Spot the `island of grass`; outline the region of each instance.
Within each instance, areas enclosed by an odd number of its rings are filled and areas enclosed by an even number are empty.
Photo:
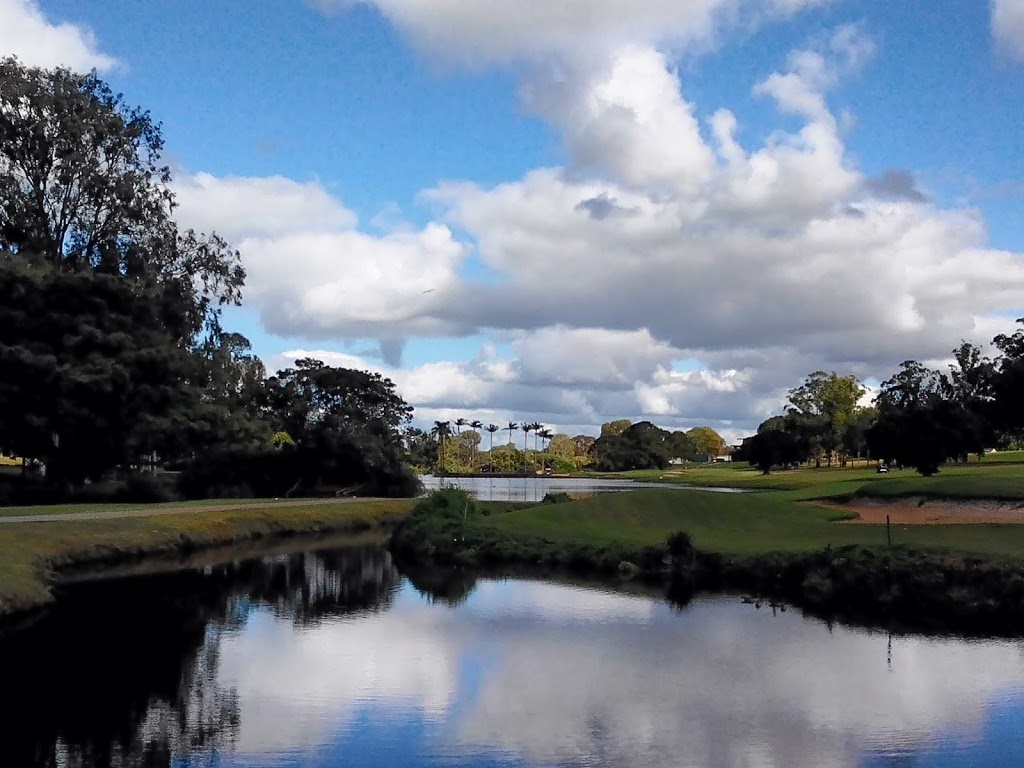
[[[291,537],[389,530],[413,508],[413,499],[372,500],[368,499],[310,500],[282,502],[249,500],[213,501],[156,505],[91,505],[0,509],[0,619],[9,620],[43,607],[52,600],[55,574],[72,569],[187,556],[210,548],[230,546],[237,550],[255,541],[280,541]]]
[[[420,503],[396,531],[391,545],[400,563],[433,563],[466,568],[533,565],[665,582],[673,595],[686,597],[696,590],[739,590],[767,599],[782,599],[819,613],[900,629],[1015,635],[1024,633],[1024,524],[1024,467],[1001,468],[978,465],[930,479],[869,474],[859,471],[812,471],[773,476],[773,489],[758,493],[724,494],[678,489],[648,489],[526,508],[495,510],[455,490],[437,492]],[[1012,520],[942,523],[861,520],[863,505],[885,505],[887,494],[904,506],[912,498],[916,509],[949,502],[995,508]],[[759,475],[734,469],[727,484],[750,487]]]

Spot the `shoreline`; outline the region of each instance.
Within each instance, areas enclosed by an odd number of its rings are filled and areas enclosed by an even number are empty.
[[[144,573],[148,569],[181,567],[219,553],[230,559],[239,552],[257,557],[265,549],[300,537],[307,541],[330,537],[388,533],[412,510],[413,499],[396,499],[282,506],[264,504],[246,508],[240,505],[208,511],[198,509],[150,516],[19,524],[5,527],[0,533],[0,551],[5,553],[0,565],[0,631],[25,620],[54,603],[54,588],[77,579]]]
[[[740,554],[693,542],[686,528],[686,506],[667,496],[660,500],[676,511],[671,527],[656,535],[640,519],[657,498],[651,495],[624,504],[621,498],[560,504],[491,516],[486,510],[467,509],[463,496],[448,492],[420,505],[396,530],[390,546],[398,564],[404,569],[433,564],[481,572],[512,567],[563,569],[575,574],[643,581],[666,589],[667,597],[683,604],[697,593],[737,592],[790,604],[819,617],[834,617],[865,626],[897,626],[903,631],[1010,637],[1024,636],[1024,562],[1017,558],[944,550],[909,542],[886,545],[883,524],[880,544],[875,540],[804,543],[785,550],[770,542]],[[704,511],[722,517],[736,514],[715,499],[708,499]],[[851,527],[835,521],[818,530],[851,531]],[[751,518],[771,513],[770,509],[749,511]]]

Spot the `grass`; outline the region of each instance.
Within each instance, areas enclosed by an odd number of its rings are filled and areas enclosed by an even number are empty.
[[[975,472],[971,474],[940,475],[927,478],[891,478],[865,485],[858,490],[859,495],[877,498],[897,498],[920,497],[962,500],[969,499],[1024,501],[1024,473],[1011,474],[1004,472]]]
[[[92,503],[13,507],[0,507],[0,517],[11,517],[45,515],[59,515],[100,512],[122,512],[143,509],[172,509],[192,507],[227,506],[236,506],[253,507],[278,503],[279,499],[250,499],[218,499],[179,501],[153,504],[125,503]]]
[[[924,479],[913,470],[897,470],[884,474],[877,473],[875,469],[826,467],[779,471],[764,476],[758,469],[742,465],[721,464],[702,467],[648,470],[598,475],[605,478],[615,478],[649,482],[675,483],[700,487],[732,487],[752,491],[779,492],[780,497],[793,501],[841,497],[860,493],[869,494],[871,488],[884,487],[897,481],[909,490],[919,486],[924,496],[929,487],[939,489],[946,485],[953,490],[951,498],[1024,499],[1024,462],[973,462],[968,464],[954,464],[944,467],[939,476]],[[905,495],[916,495],[908,491]]]
[[[840,510],[793,503],[788,497],[772,494],[733,495],[654,489],[628,493],[599,495],[585,501],[521,510],[480,519],[479,525],[505,533],[540,537],[545,540],[599,547],[621,544],[632,546],[660,546],[674,531],[686,530],[699,550],[737,556],[806,552],[854,544],[869,546],[886,545],[885,526],[837,524],[850,516]],[[957,526],[893,526],[893,543],[932,551],[980,556],[996,560],[1024,563],[1024,525],[965,525]]]
[[[231,509],[213,512],[182,512],[149,517],[52,523],[25,523],[0,526],[0,615],[29,610],[44,605],[52,599],[50,588],[52,569],[61,566],[159,553],[172,553],[267,536],[348,530],[357,531],[393,524],[406,515],[414,504],[413,500],[372,500],[341,503],[329,502],[287,507],[247,503],[237,502]],[[53,507],[39,507],[32,511],[39,513],[52,513]]]

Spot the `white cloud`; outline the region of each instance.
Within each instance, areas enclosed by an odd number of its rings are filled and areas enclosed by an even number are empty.
[[[319,183],[314,181],[304,183],[281,177],[216,177],[207,173],[198,173],[191,176],[180,176],[174,185],[178,206],[175,215],[179,220],[200,231],[216,231],[230,240],[279,237],[310,232],[334,232],[351,230],[357,224],[356,216]]]
[[[1024,61],[1024,2],[1020,0],[992,0],[992,29],[997,46],[1005,53],[1014,58]]]
[[[613,418],[648,418],[671,429],[709,422],[734,439],[782,406],[786,391],[810,371],[825,368],[883,380],[906,358],[943,359],[962,337],[986,342],[995,331],[1008,329],[1024,303],[1024,258],[988,247],[985,223],[976,210],[943,208],[917,191],[911,175],[892,168],[880,180],[867,177],[848,154],[841,124],[828,101],[832,90],[869,60],[875,48],[859,26],[843,26],[808,49],[791,53],[786,67],[752,85],[752,96],[766,98],[801,123],[751,146],[736,113],[726,108],[702,111],[686,98],[671,59],[650,45],[633,43],[593,60],[534,70],[523,93],[530,107],[561,131],[571,158],[566,167],[536,169],[517,179],[486,188],[467,181],[442,182],[419,197],[436,208],[437,221],[414,229],[388,218],[382,235],[361,232],[345,206],[317,183],[195,176],[180,187],[186,218],[235,234],[249,273],[247,300],[271,332],[315,340],[377,338],[389,353],[387,371],[421,418],[537,418],[556,425],[595,425]],[[395,352],[405,338],[487,333],[512,345],[510,358],[486,350],[472,363],[438,362],[402,371]],[[486,281],[465,276],[471,259],[484,268]],[[682,360],[696,360],[704,370],[676,371]]]
[[[587,59],[596,54],[630,44],[655,43],[677,47],[708,46],[714,44],[724,30],[737,27],[750,27],[762,21],[789,16],[809,7],[823,5],[826,0],[564,0],[560,2],[523,2],[519,0],[430,0],[363,0],[376,7],[396,25],[408,33],[416,44],[436,56],[475,63],[519,59],[537,59],[552,56]],[[345,9],[355,4],[356,0],[308,0],[310,4],[326,10]]]
[[[442,223],[432,223],[418,230],[398,224],[380,237],[356,230],[357,217],[318,182],[301,183],[287,178],[216,177],[200,172],[174,184],[179,207],[175,213],[180,224],[203,231],[218,231],[240,250],[247,272],[246,303],[259,311],[266,329],[279,335],[318,338],[374,336],[386,340],[449,332],[453,325],[431,315],[457,281],[457,271],[468,251]]]
[[[63,66],[80,71],[87,71],[94,68],[101,71],[112,69],[119,63],[113,58],[100,52],[94,35],[84,27],[69,23],[56,24],[47,19],[36,0],[0,0],[0,56],[15,55],[23,64],[48,68]]]

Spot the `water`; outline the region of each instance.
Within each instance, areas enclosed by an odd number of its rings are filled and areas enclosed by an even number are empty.
[[[680,610],[656,598],[540,581],[491,581],[427,571],[403,578],[380,547],[364,547],[268,558],[197,571],[75,586],[51,617],[0,644],[0,664],[7,710],[0,721],[0,765],[99,768],[109,766],[239,767],[246,766],[353,766],[521,768],[527,766],[873,768],[1017,767],[1024,764],[1024,650],[1021,642],[896,637],[826,624],[800,615],[742,604],[735,598],[702,599]]]
[[[565,492],[570,494],[591,495],[599,493],[628,491],[649,488],[669,488],[724,493],[745,493],[745,489],[723,487],[709,488],[698,488],[676,483],[639,482],[609,479],[539,477],[535,476],[513,477],[451,477],[422,476],[421,480],[427,492],[443,487],[457,487],[468,491],[482,501],[519,501],[540,502],[547,493]]]

